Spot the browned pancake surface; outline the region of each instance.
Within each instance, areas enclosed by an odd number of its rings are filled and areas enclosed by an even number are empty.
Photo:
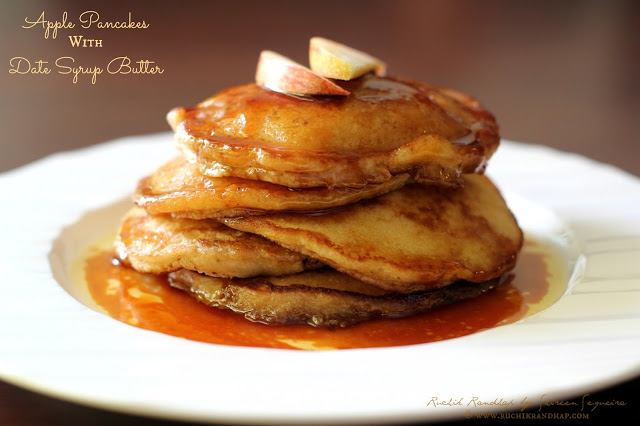
[[[119,258],[140,272],[165,273],[184,268],[201,272],[207,275],[229,277],[248,277],[265,274],[272,275],[292,274],[302,271],[307,267],[317,266],[318,262],[311,261],[304,256],[286,249],[258,236],[231,229],[216,221],[204,220],[176,219],[166,216],[151,216],[142,209],[132,208],[122,220],[115,244],[116,251]]]
[[[276,211],[318,211],[353,203],[363,199],[374,197],[399,188],[407,182],[408,174],[399,175],[381,184],[371,184],[358,188],[343,187],[330,189],[325,187],[301,189],[292,189],[284,186],[253,180],[230,177],[213,178],[202,175],[195,166],[181,157],[177,157],[164,165],[151,175],[141,180],[134,197],[136,204],[153,214],[170,213],[176,216],[196,219],[259,214]]]
[[[461,282],[439,289],[409,294],[387,293],[377,288],[330,269],[325,269],[280,277],[261,277],[250,279],[230,279],[209,277],[186,270],[181,270],[168,275],[171,285],[187,292],[205,304],[218,308],[226,308],[242,314],[249,320],[270,324],[307,324],[320,327],[342,327],[377,317],[398,318],[424,312],[443,305],[478,296],[500,284],[498,280],[475,284]]]
[[[444,286],[458,280],[482,282],[497,278],[513,268],[523,240],[522,232],[498,191],[487,177],[480,175],[466,175],[463,188],[447,189],[413,184],[371,200],[320,215],[286,214],[222,219],[224,223],[234,228],[260,235],[290,249],[307,255],[361,280],[391,291],[408,292]]]

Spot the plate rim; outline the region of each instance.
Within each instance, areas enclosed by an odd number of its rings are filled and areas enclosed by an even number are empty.
[[[387,416],[376,414],[367,417],[361,413],[351,415],[307,417],[277,417],[251,416],[211,417],[211,413],[191,416],[186,413],[178,413],[169,408],[167,412],[162,413],[150,411],[154,407],[137,404],[125,406],[117,402],[110,402],[98,399],[90,400],[80,394],[67,393],[50,387],[43,383],[29,382],[29,378],[14,376],[0,365],[0,378],[15,385],[53,397],[108,410],[151,417],[202,422],[221,421],[237,423],[250,422],[267,423],[275,421],[284,422],[297,422],[303,420],[318,422],[344,421],[353,423],[364,422],[384,423],[389,421],[440,420],[459,417],[459,413],[451,411],[442,411],[437,413],[421,410],[411,413],[403,410],[405,414],[397,413]],[[116,140],[75,150],[56,153],[4,173],[0,174],[0,189],[7,189],[2,185],[13,185],[11,181],[20,180],[25,176],[59,161],[78,160],[114,147],[124,147],[136,140],[140,143],[150,143],[147,141],[167,137],[167,132],[115,139]],[[640,189],[640,180],[629,173],[609,165],[599,163],[577,154],[566,153],[550,148],[538,145],[521,144],[505,141],[507,146],[516,146],[523,149],[538,150],[550,155],[587,163],[592,167],[613,171],[627,179],[631,179]],[[561,397],[569,397],[577,392],[586,390],[591,391],[640,375],[640,362],[632,368],[619,372],[617,377],[610,376],[606,379],[594,380],[591,387],[579,384],[573,389],[566,388],[564,394],[558,393]],[[261,350],[278,351],[273,349],[255,348],[242,348],[243,351]],[[428,344],[429,345],[439,345],[448,344],[451,340]],[[373,349],[353,349],[345,352],[371,351]],[[405,350],[406,347],[384,348],[390,350]],[[6,267],[6,261],[0,258],[0,266]],[[65,221],[60,227],[68,225],[69,221]]]

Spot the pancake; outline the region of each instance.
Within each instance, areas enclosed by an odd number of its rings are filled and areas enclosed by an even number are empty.
[[[482,282],[497,278],[513,268],[523,241],[522,233],[497,189],[488,178],[482,175],[465,175],[463,188],[449,189],[412,184],[377,198],[319,215],[283,214],[221,219],[227,225],[236,229],[260,235],[290,249],[307,255],[356,278],[387,290],[399,292],[409,292],[441,287],[458,280]]]
[[[408,181],[408,174],[399,175],[381,184],[370,184],[360,188],[325,188],[293,189],[265,182],[231,177],[211,178],[199,173],[196,166],[179,157],[162,166],[153,174],[141,180],[134,198],[136,204],[153,214],[170,213],[174,216],[197,219],[259,214],[271,211],[317,211],[353,203],[360,200],[377,196],[398,188]]]
[[[270,182],[294,188],[357,186],[388,181],[393,175],[409,173],[416,182],[453,186],[461,185],[461,174],[482,172],[488,160],[499,145],[498,127],[493,116],[481,107],[477,101],[458,92],[436,88],[420,83],[367,75],[355,80],[337,83],[352,93],[348,96],[303,98],[276,93],[252,84],[234,87],[223,91],[192,108],[176,108],[167,115],[179,146],[190,162],[199,162],[202,172],[211,177],[232,176]]]
[[[232,279],[208,277],[188,270],[180,270],[169,275],[169,281],[171,285],[187,292],[209,306],[228,309],[243,314],[248,320],[269,324],[306,324],[318,327],[343,327],[377,317],[399,318],[427,311],[443,305],[479,296],[503,282],[498,279],[476,284],[459,282],[440,289],[409,294],[388,293],[331,269],[320,270],[281,277],[261,277],[250,279]]]
[[[152,273],[165,273],[184,268],[190,269],[214,276],[233,277],[249,277],[263,274],[276,275],[297,273],[309,267],[317,267],[318,263],[257,236],[234,230],[212,220],[175,219],[165,216],[150,216],[141,208],[132,208],[123,219],[115,243],[116,255],[124,262],[138,271]]]

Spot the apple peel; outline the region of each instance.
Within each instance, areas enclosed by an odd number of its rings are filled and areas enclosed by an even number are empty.
[[[273,91],[286,94],[307,96],[308,95],[328,95],[347,96],[350,92],[331,81],[317,74],[310,69],[284,56],[272,51],[266,50],[261,52],[257,67],[255,79],[258,85]]]

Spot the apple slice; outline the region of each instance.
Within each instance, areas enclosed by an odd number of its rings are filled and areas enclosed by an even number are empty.
[[[324,77],[342,80],[352,80],[373,70],[378,75],[384,75],[386,70],[385,63],[374,57],[345,45],[320,37],[314,37],[310,39],[309,55],[310,65],[312,70]]]
[[[265,50],[261,52],[257,67],[255,79],[257,84],[263,87],[276,92],[295,95],[339,95],[344,96],[349,95],[349,92],[329,80],[318,75],[308,68],[295,62],[288,58],[272,51]]]

